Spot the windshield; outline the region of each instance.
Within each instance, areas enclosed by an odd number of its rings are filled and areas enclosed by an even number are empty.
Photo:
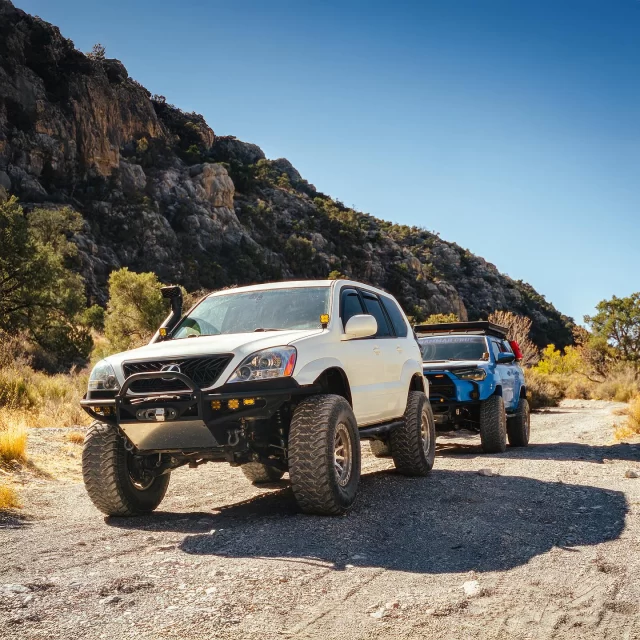
[[[222,294],[206,298],[183,319],[173,333],[173,340],[195,336],[227,334],[273,330],[304,330],[321,328],[320,315],[328,313],[330,287],[299,288],[277,289]]]
[[[488,353],[486,339],[481,336],[449,336],[445,337],[435,337],[419,338],[423,361],[471,360],[473,361],[488,360]]]

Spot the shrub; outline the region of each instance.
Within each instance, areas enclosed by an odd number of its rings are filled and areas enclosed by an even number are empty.
[[[160,292],[161,285],[154,273],[139,273],[131,272],[126,267],[111,273],[109,280],[109,300],[105,323],[105,334],[114,349],[121,351],[140,346],[149,341],[166,315],[167,311]]]
[[[525,375],[527,390],[527,396],[532,409],[536,409],[546,407],[558,406],[559,402],[564,396],[562,389],[556,384],[552,380],[549,376],[540,373],[533,368],[525,369]]]
[[[458,322],[459,318],[457,314],[453,313],[446,314],[440,313],[432,314],[425,319],[423,324],[434,324],[445,323]]]
[[[24,428],[14,426],[0,430],[0,461],[8,462],[14,460],[26,460],[27,432]]]
[[[0,485],[0,511],[4,511],[6,510],[20,508],[21,505],[17,494],[15,490],[11,487],[7,485]]]
[[[57,210],[36,209],[26,216],[14,197],[0,204],[0,312],[0,330],[1,334],[14,335],[21,330],[34,343],[53,356],[54,365],[70,366],[74,361],[86,358],[91,350],[91,337],[88,330],[79,323],[79,316],[86,306],[83,279],[71,270],[77,255],[77,247],[68,239],[82,227],[81,215],[68,208]]]

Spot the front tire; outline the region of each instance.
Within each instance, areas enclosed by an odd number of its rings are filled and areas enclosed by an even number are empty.
[[[360,443],[356,420],[350,405],[342,396],[326,394],[307,398],[298,405],[292,417],[289,436],[289,473],[293,492],[299,505],[305,513],[325,515],[342,515],[352,507],[356,497],[361,467]]]
[[[279,481],[284,476],[284,471],[278,469],[272,466],[257,462],[249,462],[251,463],[246,463],[241,466],[242,471],[246,478],[251,481],[254,485],[275,482]]]
[[[426,476],[432,469],[435,457],[435,424],[430,403],[424,392],[412,391],[409,393],[407,405],[401,426],[393,430],[390,435],[390,447],[395,466],[399,473],[409,476]]]
[[[525,447],[529,445],[530,431],[530,410],[528,401],[524,398],[521,398],[514,416],[507,419],[507,430],[509,445],[515,447]]]
[[[503,453],[506,449],[506,415],[502,396],[494,395],[481,403],[480,412],[480,431],[482,448],[485,453]]]
[[[146,476],[135,466],[135,457],[125,449],[125,440],[116,427],[105,423],[94,422],[86,433],[82,457],[82,468],[84,484],[90,499],[101,512],[109,516],[135,516],[149,513],[156,509],[164,497],[170,480],[170,473],[158,476]]]

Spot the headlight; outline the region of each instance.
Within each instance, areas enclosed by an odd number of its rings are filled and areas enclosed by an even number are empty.
[[[227,383],[261,380],[291,376],[295,366],[297,352],[294,347],[277,347],[260,351],[253,354],[248,357],[241,363],[228,380]]]
[[[480,381],[486,379],[486,370],[479,368],[474,368],[472,369],[456,371],[453,371],[454,375],[460,379],[465,380]]]
[[[117,380],[113,367],[105,360],[101,360],[93,369],[90,376],[88,386],[89,390],[119,390],[120,386]]]

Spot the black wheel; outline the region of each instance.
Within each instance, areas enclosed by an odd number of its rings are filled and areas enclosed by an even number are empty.
[[[104,423],[94,422],[86,434],[82,458],[82,468],[85,487],[92,502],[100,511],[109,516],[133,516],[148,513],[156,509],[164,497],[170,480],[170,475],[153,476],[140,465],[141,456],[135,456],[126,450],[125,441],[116,428]]]
[[[494,395],[481,403],[480,412],[480,431],[482,448],[485,453],[500,453],[506,451],[506,417],[503,399],[501,396]]]
[[[335,395],[318,395],[303,400],[295,409],[291,422],[289,438],[289,472],[292,488],[297,501],[304,512],[325,515],[339,515],[348,511],[355,501],[360,475],[361,463],[359,435],[354,414],[349,404],[343,397]]]
[[[386,458],[391,457],[391,450],[388,442],[386,442],[379,440],[370,440],[370,448],[371,452],[375,457],[380,458]]]
[[[524,447],[528,446],[530,434],[530,410],[528,401],[524,398],[521,398],[514,416],[507,419],[507,431],[509,444],[514,447]]]
[[[252,462],[241,465],[241,468],[246,478],[254,484],[269,483],[278,481],[283,477],[284,472],[272,466],[257,462]]]
[[[435,457],[435,424],[431,407],[429,401],[423,392],[411,391],[409,393],[407,405],[401,426],[393,430],[390,435],[390,447],[395,466],[399,473],[409,476],[425,476],[430,472],[433,466]]]

